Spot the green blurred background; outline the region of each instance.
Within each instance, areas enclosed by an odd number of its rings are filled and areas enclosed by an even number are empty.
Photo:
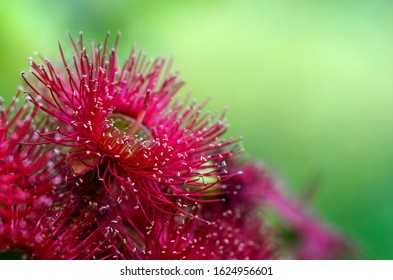
[[[82,30],[86,40],[102,41],[107,31],[122,32],[120,52],[124,58],[133,42],[151,56],[175,56],[174,69],[179,71],[196,98],[200,101],[212,97],[207,109],[221,112],[226,105],[229,109],[230,136],[243,136],[245,149],[250,156],[261,160],[275,170],[289,187],[300,193],[317,180],[319,188],[312,204],[316,211],[332,225],[344,232],[360,244],[365,259],[393,259],[393,150],[391,145],[393,136],[393,1],[251,1],[108,1],[98,0],[76,1],[0,1],[0,47],[1,95],[8,101],[21,83],[20,72],[28,69],[28,58],[37,51],[47,57],[58,59],[57,38],[67,45],[66,29],[75,35]]]

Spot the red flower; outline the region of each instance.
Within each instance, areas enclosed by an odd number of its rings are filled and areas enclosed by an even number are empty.
[[[113,244],[123,244],[119,247],[119,258],[126,259],[169,259],[178,260],[182,259],[199,260],[203,259],[228,260],[263,259],[269,259],[276,258],[275,247],[269,232],[263,226],[259,218],[255,216],[244,217],[233,211],[229,210],[212,215],[210,222],[205,222],[186,216],[180,216],[168,215],[154,209],[149,213],[148,220],[142,221],[135,218],[135,213],[134,209],[129,209],[129,214],[126,212],[118,217],[125,217],[114,225],[113,231],[119,233],[112,236]],[[204,211],[198,208],[197,212]]]
[[[30,94],[32,101],[35,105],[58,121],[57,129],[41,134],[42,137],[63,147],[67,157],[67,164],[75,177],[91,171],[95,171],[109,193],[121,200],[128,199],[130,194],[141,200],[148,200],[153,207],[162,209],[170,205],[170,212],[180,211],[189,214],[185,209],[191,205],[202,201],[212,195],[208,190],[229,176],[224,168],[225,160],[237,153],[233,148],[229,148],[236,140],[225,141],[219,140],[228,127],[223,123],[224,115],[217,118],[201,113],[204,104],[198,106],[193,102],[182,102],[175,96],[184,83],[179,81],[176,74],[168,74],[170,65],[160,58],[148,62],[143,54],[137,55],[135,48],[122,66],[117,61],[117,51],[118,39],[112,48],[108,48],[108,38],[97,49],[93,44],[90,54],[83,46],[81,35],[78,44],[71,40],[74,51],[74,59],[72,65],[68,64],[60,46],[63,68],[56,69],[49,60],[44,60],[44,67],[31,60],[33,78],[27,78],[23,75],[31,90]]]
[[[31,75],[22,74],[30,89],[27,97],[34,105],[25,102],[18,108],[16,99],[4,110],[0,102],[0,258],[63,259],[261,259],[284,258],[320,259],[341,257],[350,251],[347,241],[328,228],[297,200],[286,194],[271,173],[254,162],[240,163],[233,156],[239,152],[235,144],[237,140],[220,140],[227,128],[224,122],[224,114],[218,116],[200,113],[206,104],[197,105],[187,99],[183,103],[177,94],[184,83],[174,74],[170,74],[170,65],[161,58],[148,61],[133,48],[125,64],[119,64],[117,58],[118,37],[113,47],[109,47],[109,35],[102,45],[85,50],[81,35],[77,43],[70,38],[74,54],[72,63],[67,60],[60,45],[62,66],[55,66],[43,57],[43,66],[31,60]],[[278,223],[272,223],[271,217],[277,218]]]
[[[25,103],[17,108],[19,93],[7,109],[0,108],[0,258],[65,259],[101,257],[109,257],[113,255],[108,253],[101,241],[103,232],[96,224],[98,211],[93,204],[89,204],[73,192],[69,191],[71,187],[64,188],[62,166],[64,158],[51,146],[45,145],[35,132],[41,132],[46,128],[50,127],[50,123],[44,119],[36,123],[37,110]]]
[[[306,206],[301,204],[299,200],[287,194],[285,190],[268,170],[255,162],[250,162],[242,164],[231,160],[228,164],[230,169],[242,169],[242,174],[232,178],[226,182],[226,201],[234,207],[241,209],[265,209],[265,217],[266,221],[270,217],[266,213],[266,209],[271,211],[279,222],[273,225],[273,229],[282,241],[280,253],[283,258],[308,259],[335,259],[352,254],[353,250],[349,242],[336,232],[330,229],[319,219],[314,216]]]
[[[0,258],[17,259],[41,259],[45,260],[52,259],[108,259],[117,258],[116,250],[105,238],[105,229],[110,223],[101,212],[108,207],[104,204],[88,202],[76,197],[70,192],[60,199],[56,196],[46,195],[41,196],[30,203],[18,203],[12,206],[2,207],[2,213],[0,216]]]
[[[43,121],[36,123],[34,118],[38,110],[30,108],[27,103],[23,103],[18,109],[18,105],[19,91],[15,98],[7,109],[0,108],[0,186],[1,190],[0,194],[1,206],[10,205],[30,199],[34,199],[41,194],[46,193],[50,193],[55,186],[61,181],[62,176],[59,174],[61,162],[57,159],[58,155],[54,150],[43,145],[39,145],[39,138],[35,131],[42,130],[44,125],[48,125]],[[2,210],[0,206],[0,214]]]

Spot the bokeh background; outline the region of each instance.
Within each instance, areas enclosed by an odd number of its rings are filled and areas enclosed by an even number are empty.
[[[265,162],[280,176],[287,186],[300,195],[309,191],[311,186],[317,186],[312,206],[326,221],[355,240],[362,250],[361,259],[393,259],[393,9],[393,1],[301,1],[280,0],[274,1],[255,0],[241,1],[108,1],[98,0],[38,1],[0,1],[0,95],[8,102],[21,82],[20,71],[29,69],[28,60],[36,51],[53,60],[58,59],[57,38],[67,45],[66,29],[76,36],[82,30],[86,40],[102,41],[108,30],[114,34],[121,30],[120,54],[125,58],[133,42],[152,57],[159,55],[175,57],[174,70],[179,70],[189,89],[200,102],[211,96],[207,110],[219,112],[228,107],[227,121],[231,124],[229,136],[243,136],[244,146],[249,156]]]

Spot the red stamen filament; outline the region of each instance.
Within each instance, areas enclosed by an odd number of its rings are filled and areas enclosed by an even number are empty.
[[[142,123],[146,113],[148,106],[149,101],[150,99],[151,91],[149,88],[146,92],[146,93],[142,109],[138,116],[129,133],[129,137],[130,135],[131,137],[135,135]]]

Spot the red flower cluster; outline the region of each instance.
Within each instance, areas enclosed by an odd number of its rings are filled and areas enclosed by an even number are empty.
[[[346,243],[326,229],[288,198],[282,195],[272,177],[252,162],[241,166],[235,156],[240,152],[237,139],[222,140],[227,128],[223,115],[217,116],[201,112],[204,106],[178,97],[179,89],[185,84],[169,71],[171,63],[161,58],[148,60],[134,48],[124,64],[119,64],[117,54],[118,36],[113,47],[109,47],[109,35],[103,44],[86,49],[80,36],[77,43],[70,37],[74,54],[71,60],[67,59],[60,44],[61,64],[43,58],[40,64],[31,59],[31,74],[22,74],[28,86],[26,101],[18,108],[16,98],[7,109],[0,109],[0,258],[64,259],[267,259],[284,257],[303,258],[333,258],[346,249]],[[287,248],[277,229],[265,221],[261,207],[272,207],[289,223],[301,238],[296,249]]]

